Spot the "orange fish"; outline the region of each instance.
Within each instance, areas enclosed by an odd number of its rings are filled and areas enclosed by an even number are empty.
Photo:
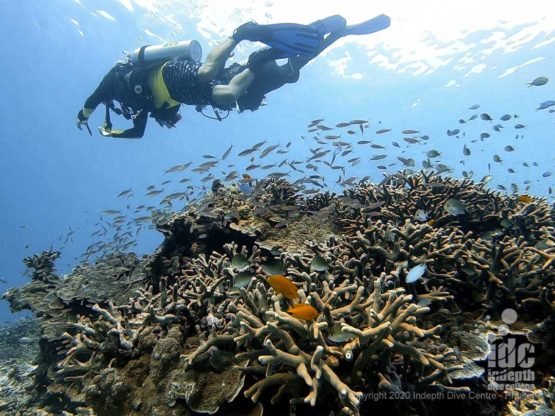
[[[314,320],[318,316],[318,312],[315,308],[310,305],[306,304],[295,304],[289,308],[287,312],[289,313],[294,317],[301,320],[310,321]]]
[[[290,300],[294,300],[298,298],[297,291],[297,287],[288,279],[282,275],[270,275],[267,279],[267,281],[277,294],[281,294],[285,297]]]
[[[517,198],[519,202],[526,203],[531,203],[533,201],[532,197],[531,197],[527,195],[519,195]]]

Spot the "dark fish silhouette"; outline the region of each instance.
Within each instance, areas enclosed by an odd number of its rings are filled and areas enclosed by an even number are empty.
[[[225,160],[229,155],[233,147],[233,145],[229,145],[231,146],[226,150],[222,156],[222,160]]]

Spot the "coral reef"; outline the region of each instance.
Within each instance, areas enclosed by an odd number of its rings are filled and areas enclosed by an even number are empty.
[[[16,414],[17,409],[24,408],[31,399],[26,391],[33,388],[33,372],[36,367],[33,363],[33,360],[39,351],[38,345],[39,333],[39,327],[35,319],[29,318],[22,318],[11,324],[0,327],[0,415]]]
[[[525,402],[498,393],[495,398],[469,400],[463,413],[518,414],[513,412],[548,409],[552,401],[539,399],[553,377],[555,310],[555,210],[540,198],[524,204],[516,198],[489,191],[468,180],[460,181],[426,173],[398,173],[377,184],[363,183],[339,195],[326,193],[303,197],[296,186],[279,177],[250,182],[250,192],[224,186],[181,212],[165,217],[154,224],[166,239],[153,255],[139,259],[132,255],[115,254],[77,268],[68,277],[55,276],[52,251],[24,260],[33,271],[33,280],[23,288],[10,290],[4,296],[15,310],[31,309],[38,318],[41,334],[33,407],[55,414],[61,409],[78,415],[85,408],[98,415],[123,414],[187,415],[192,414],[285,414],[289,406],[311,409],[317,414],[357,415],[389,411],[399,414],[441,414],[460,402],[433,401],[425,404],[424,394],[453,394],[462,397],[488,391],[484,363],[491,352],[489,332],[501,333],[505,327],[499,324],[504,310],[514,311],[519,317],[508,329],[536,344],[542,367],[535,380],[536,399]],[[270,285],[268,276],[282,275],[296,288],[296,300]],[[293,316],[289,311],[301,304],[316,317]],[[382,394],[405,399],[378,401],[371,398]]]
[[[62,254],[58,251],[54,251],[51,249],[43,252],[39,255],[29,256],[23,259],[24,263],[28,269],[28,270],[32,270],[32,280],[48,281],[51,276],[56,276],[54,275],[55,269],[55,260]]]

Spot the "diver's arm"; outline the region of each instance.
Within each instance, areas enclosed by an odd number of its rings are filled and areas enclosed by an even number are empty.
[[[99,104],[110,101],[112,99],[116,76],[115,67],[106,74],[101,82],[94,92],[87,99],[82,109],[77,113],[77,127],[81,130],[83,125],[86,126],[90,134],[92,134],[88,125],[88,120],[91,115]]]
[[[99,104],[111,100],[113,97],[116,74],[115,71],[115,66],[106,74],[96,89],[86,100],[82,111],[85,117],[89,117]]]
[[[143,137],[145,131],[148,118],[148,111],[142,111],[137,117],[133,119],[133,127],[129,129],[124,130],[112,129],[106,129],[102,127],[99,128],[100,134],[105,137],[110,137],[126,139],[139,139]]]

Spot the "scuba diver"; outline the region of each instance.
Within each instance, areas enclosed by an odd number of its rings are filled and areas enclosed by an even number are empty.
[[[334,15],[307,25],[288,23],[261,25],[251,22],[239,26],[230,37],[210,51],[204,64],[199,62],[202,54],[200,44],[193,40],[154,46],[143,46],[128,56],[126,62],[118,62],[105,76],[94,92],[88,98],[77,116],[77,126],[80,130],[84,125],[92,136],[88,122],[89,118],[98,105],[102,103],[106,106],[105,122],[98,130],[103,137],[130,138],[139,138],[143,137],[149,115],[161,125],[171,128],[182,118],[179,112],[181,104],[194,105],[201,113],[206,106],[213,106],[216,120],[222,120],[218,110],[230,111],[235,108],[240,112],[247,110],[255,111],[261,106],[266,94],[288,83],[298,81],[300,69],[342,36],[371,34],[389,27],[391,21],[387,15],[381,15],[357,25],[348,26],[342,16]],[[225,68],[226,62],[236,45],[243,40],[258,41],[269,46],[251,53],[246,64],[234,64]],[[110,115],[110,110],[133,122],[133,127],[126,130],[113,130]],[[280,59],[287,59],[283,66],[276,63]]]

